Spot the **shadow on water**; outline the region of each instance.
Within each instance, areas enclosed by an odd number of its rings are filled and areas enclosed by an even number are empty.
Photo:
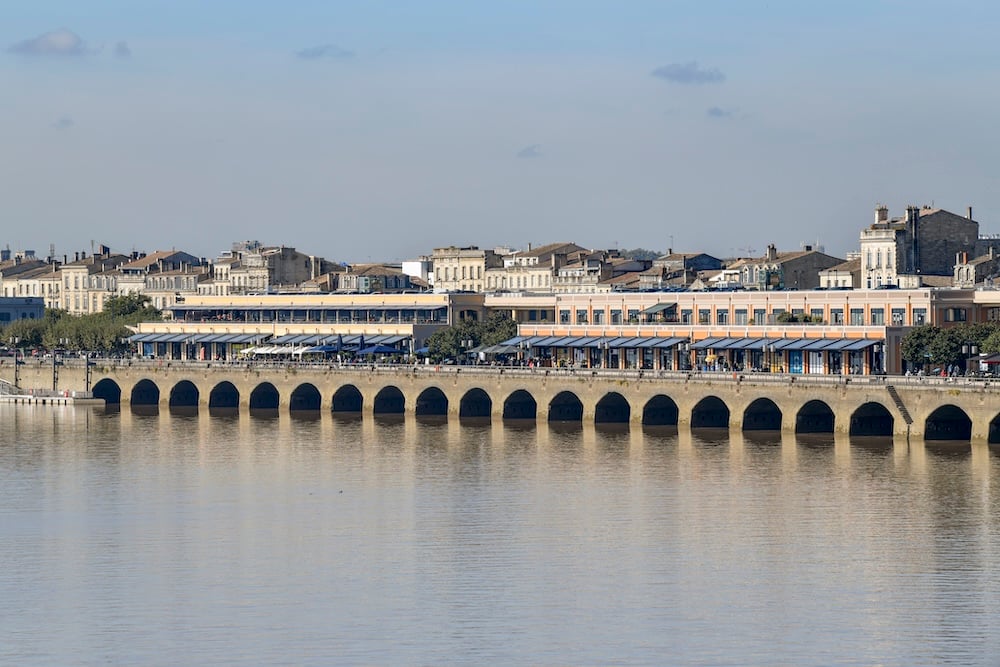
[[[294,410],[289,413],[291,419],[301,422],[317,422],[321,421],[321,412],[314,410]]]
[[[169,408],[169,413],[174,416],[187,417],[197,417],[199,413],[198,406],[173,406]]]
[[[159,407],[156,405],[131,405],[131,413],[136,416],[147,417],[159,416]]]
[[[959,440],[934,440],[934,441],[924,441],[925,452],[938,458],[947,459],[959,459],[970,458],[972,454],[972,449],[969,441]]]
[[[692,438],[693,442],[701,445],[722,446],[730,444],[730,433],[728,428],[716,428],[718,427],[707,428],[699,427],[691,429]]]
[[[894,446],[894,439],[890,436],[850,436],[849,441],[851,448],[877,455],[884,455],[892,453]]]
[[[744,442],[750,445],[764,447],[776,446],[780,447],[782,443],[781,430],[752,430],[743,432]]]
[[[405,415],[401,413],[379,413],[372,416],[376,425],[381,426],[379,427],[401,425],[405,423]]]
[[[506,418],[502,420],[503,430],[517,433],[536,432],[538,425],[536,419],[516,419]]]
[[[249,412],[250,417],[254,419],[267,420],[275,420],[279,418],[279,411],[275,408],[251,408]]]
[[[215,407],[210,407],[208,410],[208,415],[214,419],[231,420],[238,420],[239,416],[239,408]]]
[[[121,412],[121,407],[120,403],[107,403],[103,409],[99,407],[94,409],[97,414],[110,415],[119,415]]]
[[[564,436],[581,436],[583,431],[583,425],[581,421],[553,421],[548,423],[548,427],[551,433]]]
[[[818,433],[800,433],[795,435],[795,439],[797,446],[809,449],[827,449],[835,446],[835,437],[833,433],[823,432]]]
[[[490,417],[460,417],[459,422],[462,427],[488,427],[492,426],[492,421]]]
[[[418,415],[414,417],[416,421],[420,426],[427,427],[425,426],[437,427],[447,425],[449,416],[445,415],[429,414],[431,415]]]

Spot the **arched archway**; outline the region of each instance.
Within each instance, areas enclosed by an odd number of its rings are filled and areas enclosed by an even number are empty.
[[[377,393],[373,402],[373,414],[402,414],[405,410],[405,398],[401,390],[394,386],[389,385],[385,387]]]
[[[361,392],[353,385],[348,384],[341,387],[335,392],[332,401],[332,412],[343,413],[359,413],[362,411],[363,399]]]
[[[1000,413],[990,421],[988,432],[988,444],[996,444],[1000,443]]]
[[[479,388],[473,388],[465,393],[462,397],[460,403],[459,418],[489,418],[492,413],[492,401],[488,394],[483,390]]]
[[[187,380],[182,380],[173,386],[170,392],[168,404],[169,408],[192,408],[197,409],[199,402],[200,394],[198,388],[191,382]]]
[[[642,424],[650,426],[674,426],[678,425],[679,411],[677,404],[670,397],[660,394],[651,398],[645,405],[643,411]]]
[[[924,440],[949,440],[970,441],[972,432],[972,421],[963,410],[951,404],[947,404],[936,409],[929,415],[925,422],[924,435]]]
[[[133,388],[131,392],[130,401],[133,406],[158,406],[160,397],[160,391],[157,385],[152,381],[148,379],[141,379]]]
[[[708,396],[699,401],[692,410],[691,423],[691,428],[729,428],[730,411],[727,405],[721,399],[713,396]]]
[[[782,417],[781,411],[770,398],[758,398],[749,405],[744,412],[743,416],[742,431],[775,431],[781,429]]]
[[[529,392],[519,389],[510,394],[504,402],[503,413],[503,419],[511,419],[515,420],[524,419],[528,419],[533,420],[537,419],[537,402]]]
[[[279,406],[280,398],[278,390],[270,382],[264,382],[254,388],[250,395],[249,408],[252,411],[277,411]]]
[[[583,413],[583,405],[579,398],[572,392],[568,391],[563,391],[556,395],[549,404],[548,421],[582,421]]]
[[[835,425],[835,416],[831,408],[825,402],[818,400],[812,400],[804,404],[797,414],[795,430],[796,433],[833,433]]]
[[[418,395],[415,404],[415,416],[446,416],[448,413],[448,400],[442,390],[436,387],[429,387]]]
[[[213,387],[210,393],[209,400],[209,410],[237,410],[239,406],[239,401],[240,397],[238,389],[230,381],[223,381]]]
[[[92,389],[93,396],[99,399],[103,399],[107,405],[120,405],[121,399],[121,388],[116,382],[108,378],[104,378],[97,382]]]
[[[289,410],[292,412],[316,412],[320,411],[322,400],[319,390],[312,383],[303,383],[294,389],[289,398]]]
[[[627,423],[630,421],[631,409],[627,400],[620,394],[616,392],[610,392],[601,398],[595,406],[595,423],[599,424],[604,423]]]
[[[890,412],[882,404],[875,402],[869,402],[864,404],[852,413],[850,421],[849,436],[892,436],[894,428],[894,419]]]

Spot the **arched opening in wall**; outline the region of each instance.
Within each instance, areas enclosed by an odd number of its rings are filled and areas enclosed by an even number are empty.
[[[991,420],[989,426],[987,444],[1000,444],[1000,413]]]
[[[730,410],[722,400],[714,396],[709,396],[704,398],[696,404],[692,411],[691,422],[691,428],[704,428],[729,429]]]
[[[335,392],[332,401],[332,412],[337,413],[359,413],[362,411],[363,399],[361,392],[353,385],[348,384],[341,387]]]
[[[753,401],[744,411],[742,429],[744,431],[781,431],[782,413],[775,403],[769,398],[760,398]]]
[[[616,392],[610,392],[601,398],[595,406],[595,424],[626,424],[630,421],[631,409],[627,400],[620,394]]]
[[[492,412],[492,401],[488,394],[483,390],[479,388],[473,388],[464,394],[461,399],[459,415],[460,419],[490,419]]]
[[[556,395],[549,404],[548,422],[578,422],[582,421],[583,415],[583,405],[579,398],[573,393],[568,391],[563,391]]]
[[[437,387],[429,387],[420,393],[416,399],[415,408],[415,415],[419,417],[430,416],[447,416],[448,412],[448,400],[444,393]]]
[[[803,434],[816,433],[833,433],[835,425],[835,416],[832,410],[825,402],[818,400],[811,400],[802,406],[796,416],[795,432]]]
[[[892,436],[894,428],[894,419],[890,412],[882,405],[876,402],[868,402],[859,407],[851,416],[849,432],[849,436]]]
[[[276,388],[270,382],[264,382],[253,389],[250,396],[249,407],[251,414],[258,416],[277,416],[277,413],[280,400],[280,395]]]
[[[376,396],[373,403],[373,413],[377,415],[396,414],[403,414],[405,409],[405,399],[403,394],[396,386],[388,386],[380,390]]]
[[[170,392],[168,406],[171,412],[177,414],[197,414],[200,394],[196,386],[191,382],[187,380],[182,380],[173,386]]]
[[[517,390],[508,396],[504,403],[503,412],[503,419],[508,420],[537,420],[537,405],[536,401],[530,393],[524,390]]]
[[[108,378],[104,378],[97,382],[92,389],[93,396],[99,399],[103,399],[108,406],[113,405],[120,405],[121,399],[121,388],[116,382]]]
[[[133,414],[140,415],[159,415],[159,405],[160,391],[157,385],[152,381],[147,379],[143,379],[133,386],[130,396],[130,409]]]
[[[642,424],[646,426],[674,426],[678,425],[679,411],[677,404],[670,397],[660,394],[651,398],[644,406],[643,413]]]
[[[927,417],[924,429],[924,440],[935,441],[945,440],[956,441],[971,441],[972,429],[972,421],[965,412],[956,406],[949,404],[938,408]]]
[[[239,392],[235,386],[230,381],[223,381],[213,387],[210,393],[209,400],[209,410],[210,414],[232,414],[238,412],[240,396]]]
[[[289,408],[290,412],[319,412],[321,407],[321,396],[319,391],[315,386],[310,383],[303,383],[295,388],[289,398]]]

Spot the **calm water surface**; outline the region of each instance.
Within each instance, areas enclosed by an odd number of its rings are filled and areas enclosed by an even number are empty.
[[[354,664],[1000,665],[1000,458],[993,448],[769,435],[503,425],[318,417],[314,419],[111,414],[84,410],[0,408],[0,665]]]

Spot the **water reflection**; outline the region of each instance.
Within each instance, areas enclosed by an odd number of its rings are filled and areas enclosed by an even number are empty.
[[[0,406],[0,584],[7,600],[3,659],[11,664],[170,664],[255,663],[467,664],[471,663],[786,664],[991,664],[1000,647],[989,623],[1000,597],[1000,460],[993,446],[780,432],[419,418],[409,415],[365,416],[312,411],[302,416],[161,412],[18,411]]]

